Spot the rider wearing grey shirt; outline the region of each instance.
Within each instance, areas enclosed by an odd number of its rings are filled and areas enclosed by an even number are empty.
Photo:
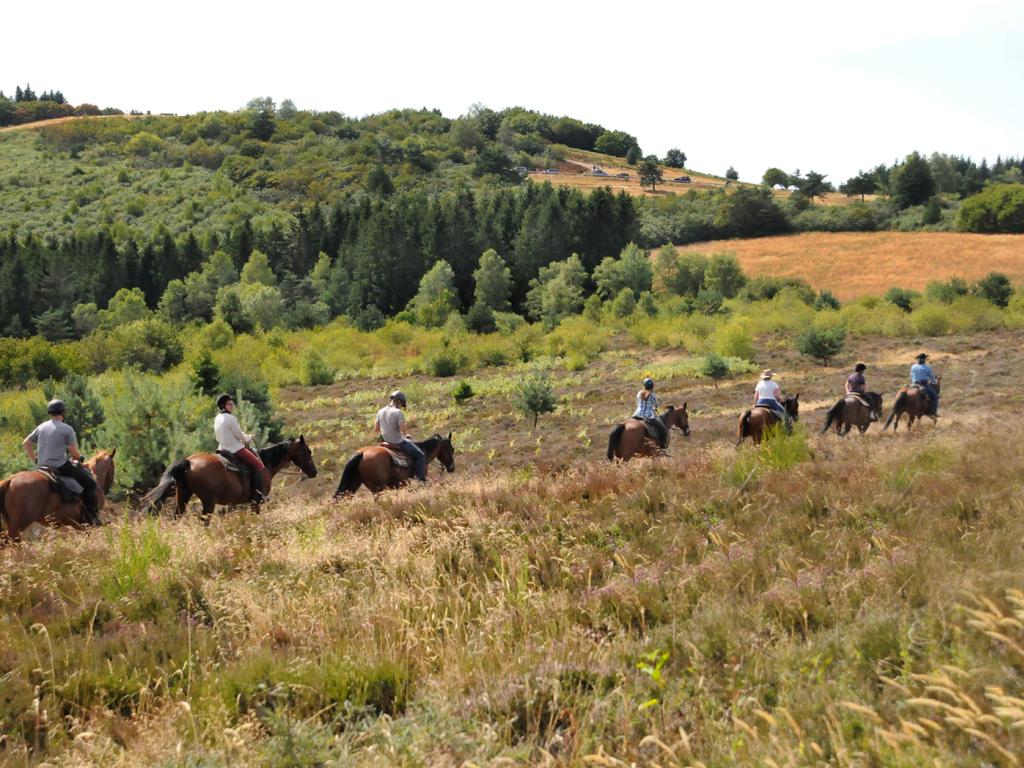
[[[73,428],[64,422],[66,406],[62,400],[52,400],[46,408],[52,419],[37,426],[23,441],[23,446],[29,458],[41,468],[48,468],[61,475],[73,478],[83,486],[82,496],[86,511],[84,520],[92,525],[101,525],[98,514],[97,485],[92,473],[81,464],[69,460],[69,456],[80,463],[81,457],[77,447],[77,439]]]

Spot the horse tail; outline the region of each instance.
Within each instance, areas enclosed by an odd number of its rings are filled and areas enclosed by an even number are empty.
[[[826,421],[821,431],[821,434],[826,433],[836,418],[838,418],[845,404],[845,399],[840,399],[827,413]]]
[[[185,476],[190,468],[190,463],[187,458],[172,465],[166,470],[157,486],[142,498],[142,509],[151,510],[175,493],[178,486],[187,487]]]
[[[359,476],[359,469],[363,456],[363,452],[357,452],[349,459],[344,468],[343,473],[336,491],[333,497],[336,499],[344,495],[354,493],[359,487],[361,483],[361,479]]]
[[[751,415],[751,410],[746,410],[741,416],[739,420],[738,426],[737,445],[750,435],[750,429],[749,422]]]
[[[898,394],[893,406],[893,409],[883,428],[883,431],[889,427],[896,415],[902,411],[906,404],[908,397],[906,390],[902,390]]]
[[[618,450],[621,440],[621,438],[625,430],[625,425],[620,423],[614,428],[610,434],[608,444],[607,457],[609,461],[614,460],[616,450]]]
[[[11,525],[5,504],[6,497],[10,482],[10,478],[3,481],[0,485],[0,541],[2,541],[5,533],[10,537]]]

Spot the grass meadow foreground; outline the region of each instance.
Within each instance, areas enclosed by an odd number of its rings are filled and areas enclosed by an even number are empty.
[[[841,389],[845,369],[810,365],[782,348],[769,351],[786,393],[801,393],[801,424],[794,436],[735,450],[736,416],[749,403],[753,375],[713,385],[694,378],[682,354],[657,354],[617,336],[605,353],[580,371],[553,373],[560,406],[537,426],[513,411],[507,372],[493,369],[468,378],[477,395],[462,406],[453,403],[448,382],[418,375],[402,378],[420,434],[454,431],[457,471],[423,488],[328,502],[345,458],[371,438],[367,422],[395,379],[352,380],[315,388],[285,387],[278,398],[289,432],[305,432],[322,473],[313,482],[284,477],[263,516],[232,510],[205,527],[195,518],[139,518],[123,509],[101,530],[44,532],[22,546],[0,549],[0,763],[7,765],[288,766],[327,765],[768,765],[1017,766],[1024,748],[1023,426],[1013,421],[1022,401],[1012,374],[1024,363],[1024,331],[1000,331],[908,341],[859,341],[845,355],[868,360],[870,388],[884,391],[887,410],[913,356],[923,346],[943,376],[943,419],[909,434],[817,435],[824,411]],[[642,372],[655,375],[663,402],[689,403],[693,436],[675,436],[668,458],[612,466],[603,457],[611,424],[627,415]]]

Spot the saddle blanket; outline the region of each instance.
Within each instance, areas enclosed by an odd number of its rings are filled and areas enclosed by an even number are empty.
[[[216,455],[226,470],[245,475],[251,473],[251,467],[238,459],[230,453],[220,451],[216,451]]]

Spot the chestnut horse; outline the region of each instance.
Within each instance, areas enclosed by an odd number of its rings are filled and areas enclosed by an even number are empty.
[[[895,416],[894,432],[897,431],[900,419],[903,414],[907,414],[909,418],[907,429],[911,429],[916,419],[922,419],[927,415],[935,424],[937,417],[929,414],[930,404],[923,388],[913,385],[902,388],[897,394],[892,411],[882,430],[888,429]],[[935,383],[936,392],[940,392],[941,378],[940,376]]]
[[[362,447],[347,462],[333,499],[354,493],[364,484],[372,493],[377,494],[388,488],[399,488],[411,480],[411,459],[408,467],[396,466],[392,460],[392,451],[382,445]],[[455,472],[454,449],[452,443],[452,432],[447,437],[437,434],[427,440],[414,443],[424,452],[427,469],[434,458],[449,472]]]
[[[193,494],[202,502],[201,516],[207,523],[216,505],[234,505],[250,503],[254,512],[259,512],[259,504],[251,501],[250,476],[226,469],[218,455],[200,451],[166,469],[159,484],[142,499],[143,508],[153,511],[173,493],[176,497],[176,516],[182,515]],[[271,478],[292,462],[309,478],[316,477],[317,473],[311,451],[302,435],[261,449],[258,453]]]
[[[863,399],[871,405],[867,406],[854,395],[847,395],[842,398],[828,411],[825,424],[821,431],[823,435],[834,423],[836,434],[843,436],[849,433],[851,427],[856,426],[861,434],[865,433],[872,423],[883,419],[883,402],[880,393],[868,392],[862,395]]]
[[[781,423],[781,418],[769,408],[761,406],[757,406],[744,412],[739,419],[737,447],[746,437],[750,436],[754,444],[759,445],[764,437],[767,430],[774,425]],[[782,404],[794,422],[799,419],[799,393],[795,396],[789,397]]]
[[[658,455],[661,450],[656,440],[648,435],[645,423],[638,419],[630,418],[616,426],[609,435],[607,458],[611,461],[617,458],[626,462],[635,455],[648,457]],[[686,401],[680,409],[671,405],[658,417],[667,428],[666,445],[670,442],[672,426],[678,428],[686,437],[690,433]]]
[[[66,525],[79,529],[85,528],[84,515],[85,508],[81,499],[66,503],[57,491],[53,489],[49,477],[36,470],[20,471],[0,484],[0,518],[8,536],[13,542],[19,542],[22,531],[34,523],[56,526]],[[114,460],[115,451],[101,451],[83,463],[93,474],[97,482],[97,496],[98,508],[102,510],[114,481],[115,466]]]

